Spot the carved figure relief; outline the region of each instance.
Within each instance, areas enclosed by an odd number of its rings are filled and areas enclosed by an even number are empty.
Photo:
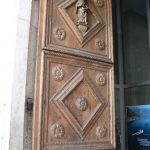
[[[59,40],[65,40],[66,36],[66,33],[64,29],[59,27],[56,31],[56,35]]]
[[[62,68],[57,66],[54,70],[53,75],[54,73],[54,79],[58,81],[64,80],[63,79],[65,75],[65,73],[63,69]]]
[[[99,40],[95,42],[95,44],[98,49],[103,50],[105,49],[105,44],[104,40]]]
[[[96,83],[99,85],[104,86],[106,83],[106,78],[104,74],[103,73],[99,73],[98,75],[97,73],[96,79]]]
[[[88,107],[88,103],[86,98],[82,96],[81,96],[77,99],[76,104],[77,108],[82,111],[85,111]]]
[[[87,22],[88,18],[88,9],[89,9],[86,3],[86,0],[78,0],[76,4],[76,13],[78,16],[78,20],[77,25],[79,30],[83,33],[85,33],[88,29],[88,20]]]
[[[63,137],[64,133],[65,133],[65,129],[64,129],[63,125],[60,124],[60,123],[56,123],[52,125],[51,129],[51,133],[55,138],[59,138]]]
[[[107,129],[105,125],[101,125],[103,126],[98,126],[96,129],[96,135],[101,138],[105,137],[107,132]]]
[[[102,0],[97,0],[97,6],[99,7],[103,7],[104,5],[104,1]]]

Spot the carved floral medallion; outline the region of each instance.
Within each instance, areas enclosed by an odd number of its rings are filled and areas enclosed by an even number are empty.
[[[80,96],[76,101],[76,107],[81,111],[85,111],[88,107],[88,102],[86,98],[82,96]]]
[[[62,124],[58,123],[56,123],[52,125],[51,129],[51,133],[55,138],[59,138],[63,137],[63,136],[65,132],[65,130]]]
[[[95,44],[98,49],[103,50],[105,49],[105,41],[101,39],[101,40],[96,41]]]
[[[106,76],[102,73],[100,73],[96,75],[96,83],[99,85],[104,86],[106,83]]]
[[[107,129],[105,125],[101,125],[103,126],[98,126],[96,129],[96,135],[101,138],[105,137],[107,132]]]
[[[60,40],[65,40],[66,36],[66,33],[64,29],[59,27],[56,31],[56,37]]]
[[[97,6],[99,7],[103,7],[104,5],[104,1],[102,0],[97,0]]]
[[[55,69],[53,75],[54,73],[54,79],[58,81],[64,80],[63,79],[65,75],[65,74],[64,70],[60,67],[57,66]]]

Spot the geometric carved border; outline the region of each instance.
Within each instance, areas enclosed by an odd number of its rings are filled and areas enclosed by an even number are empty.
[[[50,100],[50,101],[55,103],[58,108],[63,114],[66,119],[69,123],[74,129],[78,134],[81,139],[84,140],[85,137],[90,130],[93,125],[97,120],[99,117],[101,113],[104,109],[106,105],[106,100],[103,99],[105,98],[101,95],[100,94],[95,87],[95,86],[90,80],[86,74],[85,75],[82,69],[79,69],[68,81]],[[88,87],[91,91],[91,92],[94,96],[97,103],[96,107],[94,109],[86,120],[83,127],[81,126],[74,116],[67,107],[64,102],[65,98],[82,82],[86,83]]]

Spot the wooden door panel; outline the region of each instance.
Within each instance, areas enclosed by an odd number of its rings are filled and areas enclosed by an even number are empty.
[[[90,0],[86,1],[87,11],[87,20],[86,24],[82,23],[82,28],[80,28],[80,23],[77,11],[78,9],[77,4],[78,0],[48,0],[47,3],[46,19],[45,40],[45,49],[53,50],[61,52],[65,52],[76,55],[81,56],[99,59],[105,61],[113,62],[112,45],[112,33],[111,12],[111,0]]]
[[[114,90],[113,65],[112,23],[111,12],[111,0],[40,0],[40,17],[39,26],[37,59],[36,80],[35,100],[34,107],[33,134],[33,140],[32,149],[37,150],[115,150],[115,139]]]
[[[68,149],[72,150],[76,149],[80,150],[85,149],[103,149],[113,149],[115,141],[114,132],[114,110],[113,105],[114,101],[113,96],[113,69],[112,65],[107,64],[96,61],[88,60],[87,64],[87,59],[83,59],[75,57],[71,57],[67,55],[62,55],[56,54],[49,52],[44,52],[44,71],[45,77],[44,79],[43,102],[42,133],[42,149]]]

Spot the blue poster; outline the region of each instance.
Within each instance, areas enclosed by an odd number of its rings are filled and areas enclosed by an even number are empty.
[[[128,106],[127,109],[127,121],[128,141],[128,150],[150,150],[150,105],[143,105],[139,106]]]

